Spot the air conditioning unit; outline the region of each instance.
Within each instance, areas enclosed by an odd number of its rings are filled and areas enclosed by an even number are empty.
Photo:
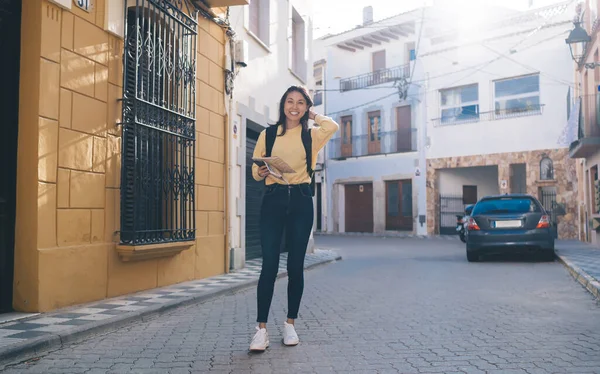
[[[248,63],[248,45],[247,41],[243,40],[239,40],[235,42],[235,46],[234,55],[236,65],[243,66],[241,67],[246,67]]]

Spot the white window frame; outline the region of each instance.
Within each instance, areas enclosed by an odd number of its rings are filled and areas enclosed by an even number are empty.
[[[270,53],[270,23],[271,19],[270,12],[270,0],[252,0],[250,4],[246,6],[245,19],[245,27],[248,34],[258,42],[258,43]],[[258,30],[251,30],[250,17],[251,7],[254,6],[258,7]]]
[[[439,119],[440,117],[439,124],[442,125],[453,125],[457,124],[478,122],[480,119],[480,111],[479,90],[478,83],[475,83],[466,85],[447,88],[439,90],[439,100],[440,104]],[[459,104],[447,105],[443,105],[442,97],[444,92],[462,89],[473,86],[477,86],[477,100],[475,101],[462,102],[462,100]],[[458,120],[443,122],[443,116],[442,114],[444,110],[457,108],[460,107],[470,106],[472,105],[477,105],[478,107],[477,118]]]
[[[290,57],[289,68],[290,70],[304,85],[307,80],[307,64],[306,57],[307,37],[306,39],[307,31],[307,26],[306,22],[297,9],[291,6],[291,13],[289,29],[289,59]]]
[[[498,119],[520,117],[526,115],[541,114],[541,82],[539,73],[531,74],[513,77],[503,79],[495,80],[493,86],[493,107],[495,118]],[[511,80],[521,79],[536,76],[538,77],[538,90],[519,94],[503,96],[499,99],[496,95],[496,83],[503,82]],[[533,96],[538,96],[538,106],[537,108],[509,113],[500,114],[496,109],[496,103],[501,101],[505,101],[524,98],[535,97]]]

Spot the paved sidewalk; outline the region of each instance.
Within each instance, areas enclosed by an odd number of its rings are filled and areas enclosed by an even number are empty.
[[[383,237],[405,239],[439,239],[451,241],[459,241],[459,235],[419,235],[405,232],[391,231],[386,231],[379,233],[355,232],[346,232],[342,233],[334,232],[315,232],[314,235],[317,236],[323,236],[346,237]]]
[[[152,317],[181,306],[197,303],[228,293],[255,285],[258,281],[262,259],[246,261],[246,267],[240,271],[195,281],[186,282],[86,304],[47,313],[32,314],[28,317],[15,321],[0,323],[0,371],[4,364],[74,341],[93,334],[115,330],[133,321]],[[342,259],[335,251],[316,249],[314,253],[306,255],[305,268],[307,269]],[[286,275],[287,252],[281,255],[278,278]]]
[[[590,245],[590,244],[577,241],[558,241],[556,244],[556,252],[559,259],[567,268],[573,277],[600,301],[600,248]]]

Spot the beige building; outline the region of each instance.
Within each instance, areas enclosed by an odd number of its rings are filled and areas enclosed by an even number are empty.
[[[579,225],[579,238],[584,241],[600,244],[600,184],[598,171],[600,167],[600,116],[599,112],[600,72],[599,56],[600,44],[599,34],[600,30],[599,14],[600,0],[587,0],[580,3],[576,11],[575,21],[567,40],[571,51],[571,56],[575,62],[575,89],[572,96],[572,105],[571,114],[567,126],[567,137],[570,142],[569,154],[572,159],[576,159],[580,176],[580,189],[578,201]]]
[[[0,4],[0,36],[4,49],[2,103],[4,120],[0,164],[4,173],[0,186],[0,311],[40,312],[223,273],[229,269],[225,235],[226,165],[225,56],[228,5],[248,4],[248,0],[149,0],[142,2],[119,0],[9,0]]]

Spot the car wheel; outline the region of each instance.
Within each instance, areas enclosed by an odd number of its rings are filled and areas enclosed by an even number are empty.
[[[478,252],[474,251],[466,251],[467,258],[468,262],[478,262],[480,257]]]

